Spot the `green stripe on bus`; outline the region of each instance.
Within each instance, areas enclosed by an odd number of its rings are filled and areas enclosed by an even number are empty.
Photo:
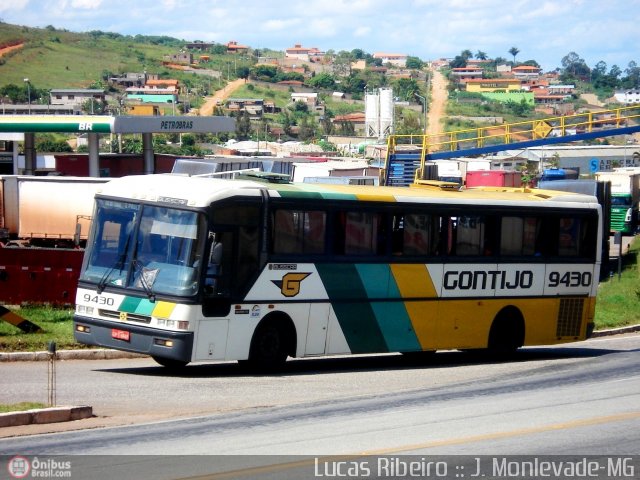
[[[352,353],[361,353],[384,352],[389,351],[370,303],[367,300],[367,295],[357,270],[353,264],[318,264],[317,269],[324,285],[341,328]]]
[[[282,198],[306,198],[319,199],[323,197],[317,192],[309,192],[298,190],[294,191],[286,190],[278,190],[278,192]]]
[[[390,271],[389,264],[358,264],[356,267],[362,282],[370,299],[397,299],[397,301],[372,302],[372,308],[375,314],[378,324],[390,351],[420,351],[421,347],[404,304],[401,300],[401,294],[393,276]]]
[[[136,308],[135,312],[136,314],[147,315],[151,315],[153,311],[157,304],[158,303],[152,302],[148,299],[142,299]]]
[[[142,299],[134,297],[125,297],[121,304],[119,308],[120,311],[130,313],[136,313],[136,310]]]

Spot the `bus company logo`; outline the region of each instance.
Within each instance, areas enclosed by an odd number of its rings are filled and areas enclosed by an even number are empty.
[[[288,273],[283,276],[282,280],[271,280],[277,287],[281,289],[282,295],[286,297],[293,297],[297,296],[300,292],[301,282],[312,273],[305,273],[301,272],[299,273]]]
[[[27,477],[31,470],[31,466],[29,461],[27,458],[20,456],[15,456],[8,461],[7,468],[9,473],[12,478],[22,479]]]

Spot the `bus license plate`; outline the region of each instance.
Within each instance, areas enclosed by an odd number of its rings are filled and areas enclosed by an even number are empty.
[[[112,338],[121,340],[129,342],[130,340],[130,333],[131,332],[122,330],[116,329],[112,329]]]

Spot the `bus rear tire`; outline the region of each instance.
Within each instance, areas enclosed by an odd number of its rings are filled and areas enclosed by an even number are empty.
[[[294,347],[292,347],[292,341],[295,337],[291,327],[283,319],[277,319],[269,320],[265,319],[257,328],[253,336],[251,343],[248,362],[250,368],[265,371],[270,371],[281,369],[284,365],[288,356],[294,354]]]
[[[173,370],[178,370],[184,368],[188,363],[188,362],[180,360],[162,357],[152,356],[153,360],[157,362],[160,365],[166,368]]]
[[[524,323],[524,319],[521,313],[516,307],[510,306],[500,311],[494,320],[490,330],[488,341],[488,350],[490,354],[502,357],[513,355],[518,349],[524,345],[525,328]]]

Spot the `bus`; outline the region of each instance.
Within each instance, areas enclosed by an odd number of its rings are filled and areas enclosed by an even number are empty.
[[[523,346],[556,344],[588,339],[594,328],[595,301],[601,257],[601,209],[594,196],[566,192],[494,187],[460,190],[427,185],[410,187],[360,186],[284,182],[276,174],[230,180],[164,174],[122,177],[108,182],[96,193],[91,229],[78,284],[74,322],[74,338],[81,343],[149,355],[164,367],[179,368],[189,363],[238,360],[262,368],[280,367],[290,357],[472,349],[512,352]]]

